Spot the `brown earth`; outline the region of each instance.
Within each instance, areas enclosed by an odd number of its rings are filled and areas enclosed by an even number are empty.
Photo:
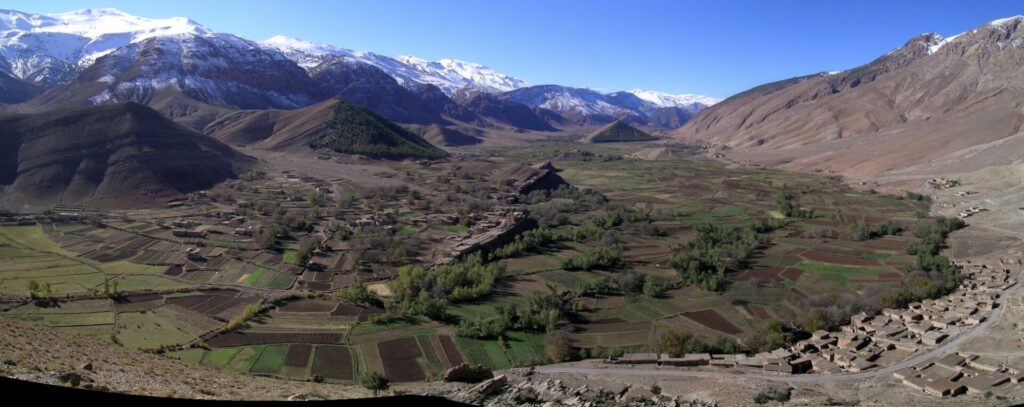
[[[681,315],[709,328],[733,335],[737,335],[743,331],[737,327],[723,317],[716,310],[700,310],[702,311],[688,312]]]
[[[395,382],[423,381],[426,377],[416,358],[423,356],[421,351],[415,339],[410,337],[406,337],[383,342],[377,344],[383,364],[385,372],[389,379]]]
[[[0,114],[0,206],[21,211],[49,209],[58,203],[113,208],[152,205],[186,193],[208,188],[224,180],[236,177],[237,170],[252,164],[252,160],[225,145],[175,123],[146,106],[131,103],[59,110],[36,114]]]
[[[1024,144],[1020,131],[1024,122],[1024,71],[1018,68],[1024,63],[1022,18],[997,26],[987,24],[965,33],[930,54],[929,49],[943,40],[935,34],[924,34],[868,64],[839,73],[810,75],[763,85],[731,97],[703,111],[673,134],[680,139],[706,141],[722,147],[727,156],[738,161],[752,161],[785,168],[803,170],[835,170],[849,176],[891,175],[895,172],[925,172],[931,169],[964,172],[996,164],[1008,164],[1020,158],[1011,151],[1020,151]]]
[[[343,380],[353,380],[352,361],[352,356],[350,351],[347,347],[341,346],[318,346],[316,350],[311,369],[311,374],[320,375],[328,379]]]

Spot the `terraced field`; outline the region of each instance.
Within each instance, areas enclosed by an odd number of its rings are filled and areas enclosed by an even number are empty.
[[[905,249],[916,240],[911,233],[870,239],[855,238],[854,228],[862,223],[872,227],[890,221],[910,229],[922,221],[925,203],[893,196],[855,192],[836,179],[765,170],[728,168],[717,162],[696,158],[650,161],[617,159],[635,147],[603,145],[570,146],[589,150],[602,160],[558,159],[557,151],[569,145],[540,143],[520,150],[478,151],[496,161],[460,161],[465,173],[454,177],[456,163],[447,167],[394,163],[396,173],[451,196],[474,193],[486,198],[502,180],[486,179],[483,171],[499,162],[529,164],[550,160],[569,184],[599,193],[608,200],[544,220],[555,233],[571,234],[616,210],[642,219],[621,219],[594,237],[561,240],[503,258],[505,274],[488,296],[447,306],[451,324],[417,316],[376,323],[384,308],[350,304],[324,292],[341,289],[360,279],[385,299],[394,294],[390,282],[400,264],[411,263],[429,266],[448,241],[470,230],[463,222],[430,223],[430,217],[458,210],[448,199],[412,207],[396,200],[379,199],[373,210],[396,205],[391,235],[414,243],[395,252],[405,256],[400,262],[366,261],[354,255],[355,241],[334,238],[317,256],[317,267],[297,264],[304,231],[264,251],[252,239],[220,225],[232,215],[175,213],[214,230],[206,239],[176,237],[167,222],[128,217],[99,225],[76,222],[0,228],[0,296],[25,298],[30,286],[44,287],[57,297],[69,296],[57,308],[25,304],[2,311],[3,317],[39,323],[144,350],[199,343],[208,347],[174,351],[173,356],[212,367],[287,379],[354,383],[362,371],[381,371],[397,382],[437,379],[447,369],[464,362],[497,369],[546,363],[543,331],[508,331],[500,338],[482,339],[458,336],[457,321],[484,321],[495,316],[498,303],[526,310],[533,294],[574,290],[608,280],[619,286],[627,276],[668,288],[657,294],[600,294],[578,297],[580,306],[571,321],[571,345],[597,353],[611,350],[648,349],[665,330],[686,331],[707,339],[721,336],[743,340],[770,319],[792,319],[814,297],[833,295],[855,296],[901,282],[914,259]],[[704,224],[745,227],[770,218],[787,224],[764,234],[766,243],[726,275],[724,289],[717,293],[679,284],[678,272],[669,265],[674,253],[696,235],[695,227]],[[608,267],[566,268],[566,260],[579,258],[613,243],[621,247],[618,263]],[[785,217],[774,197],[786,191],[801,209],[813,210],[813,216]],[[216,332],[249,307],[259,304],[267,310],[231,332]],[[286,195],[280,185],[263,185],[270,193],[238,192],[237,200],[257,200]],[[352,220],[369,213],[371,193],[344,212]],[[278,206],[303,213],[310,203],[283,199]],[[535,218],[545,218],[544,207],[527,202],[512,205],[536,211]],[[570,198],[556,198],[551,206],[566,205]],[[299,294],[273,304],[278,295]]]
[[[618,235],[623,244],[624,268],[645,274],[657,282],[673,281],[675,273],[668,265],[674,247],[693,237],[693,227],[703,223],[741,226],[758,219],[784,219],[772,197],[784,190],[794,194],[801,207],[815,210],[812,218],[788,218],[789,225],[768,235],[769,244],[752,258],[747,268],[728,273],[728,288],[721,295],[689,289],[672,290],[657,298],[600,297],[583,301],[591,308],[582,315],[592,322],[584,322],[572,336],[576,346],[601,348],[614,347],[641,348],[650,345],[657,332],[651,322],[709,337],[721,335],[742,338],[767,319],[791,317],[799,312],[801,302],[810,295],[855,294],[870,286],[898,284],[904,277],[904,267],[914,260],[903,252],[914,239],[910,234],[855,241],[851,231],[859,222],[874,226],[891,220],[909,229],[923,220],[919,217],[927,204],[894,196],[856,192],[843,185],[840,180],[767,170],[730,169],[715,161],[697,159],[656,161],[618,160],[559,160],[549,152],[562,146],[547,146],[501,153],[528,163],[548,159],[572,185],[598,190],[612,202],[644,210],[663,234],[656,237],[624,227]],[[485,318],[494,302],[522,303],[520,298],[549,284],[565,290],[607,276],[615,277],[620,271],[565,271],[560,263],[588,249],[588,244],[571,243],[560,248],[508,259],[508,271],[517,277],[508,292],[502,291],[489,302],[458,307],[452,311],[464,318]],[[612,325],[602,321],[648,322],[648,328],[629,327],[600,334],[590,329],[592,324],[600,330]],[[613,156],[625,153],[628,146],[586,146],[592,153]],[[480,344],[466,344],[472,357],[485,362]]]

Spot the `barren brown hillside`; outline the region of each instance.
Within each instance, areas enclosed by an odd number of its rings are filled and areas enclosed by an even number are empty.
[[[61,110],[35,114],[9,114],[0,116],[0,203],[15,210],[31,210],[46,209],[58,203],[113,207],[143,204],[210,187],[219,182],[235,176],[237,167],[248,165],[249,159],[225,145],[175,123],[149,108],[138,104],[130,103]]]
[[[1024,18],[1018,17],[984,25],[955,37],[944,39],[934,34],[924,34],[866,65],[838,73],[827,73],[791,79],[761,86],[734,96],[704,111],[674,134],[681,139],[706,141],[729,148],[745,151],[766,152],[778,164],[797,169],[833,169],[851,175],[874,175],[886,172],[932,168],[940,164],[958,163],[968,156],[988,164],[1004,164],[1017,158],[1003,156],[1001,143],[1017,143],[1024,117],[1024,45]]]

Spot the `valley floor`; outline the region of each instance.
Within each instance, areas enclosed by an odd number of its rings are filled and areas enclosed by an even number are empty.
[[[978,394],[943,400],[900,385],[888,367],[850,379],[812,374],[770,377],[754,373],[613,369],[590,361],[530,368],[545,359],[542,332],[509,331],[504,340],[463,338],[453,326],[418,317],[382,324],[372,322],[382,308],[352,304],[335,295],[359,280],[368,282],[377,296],[390,298],[400,264],[435,264],[462,243],[503,225],[513,211],[530,211],[554,231],[569,235],[592,229],[600,233],[513,254],[501,261],[507,278],[482,300],[451,304],[448,311],[462,320],[483,321],[494,316],[496,304],[529,307],[529,296],[553,290],[569,291],[626,273],[667,288],[659,296],[624,291],[582,298],[571,342],[594,358],[614,351],[647,349],[664,332],[681,330],[709,338],[746,339],[770,319],[798,318],[809,295],[856,296],[900,282],[915,259],[904,250],[917,239],[908,234],[870,239],[854,238],[853,226],[894,221],[911,226],[926,220],[927,205],[914,200],[855,189],[903,190],[921,180],[891,179],[844,185],[835,177],[746,168],[729,168],[678,146],[625,158],[650,144],[592,145],[537,143],[517,149],[470,148],[450,162],[382,163],[355,158],[264,154],[267,173],[161,209],[102,213],[102,226],[79,222],[4,227],[0,232],[0,293],[7,301],[2,338],[0,375],[50,383],[66,382],[75,374],[91,387],[135,393],[198,398],[281,399],[300,394],[331,398],[361,397],[369,393],[354,386],[359,373],[372,370],[392,376],[395,392],[440,395],[476,403],[500,405],[512,403],[511,394],[534,388],[545,400],[579,404],[571,393],[591,396],[598,387],[620,399],[638,396],[651,400],[747,406],[765,388],[793,386],[793,402],[809,405],[858,401],[862,405],[1001,404],[1024,400],[1024,391],[1004,385],[992,399]],[[791,218],[780,228],[763,234],[769,244],[729,277],[727,288],[720,294],[670,284],[679,277],[669,264],[674,253],[703,222],[742,226],[764,219],[785,219],[772,200],[787,191],[814,213],[808,218]],[[1022,232],[1004,222],[1016,212],[1006,207],[1013,196],[1004,196],[999,206],[970,218],[971,227],[951,234],[948,250],[954,259],[990,263],[1005,257],[1021,258]],[[1024,344],[1018,324],[1024,305],[1019,284],[984,326],[926,355],[962,351],[1024,363]],[[571,197],[537,197],[511,204],[504,201],[523,175],[538,173],[530,165],[551,160],[571,185],[603,194],[607,203],[580,205]],[[466,385],[437,382],[444,370],[464,361],[488,366],[509,378],[508,392],[483,399]],[[622,247],[620,266],[573,271],[566,263],[605,246],[608,238]],[[24,302],[25,284],[30,278],[51,283],[57,295],[67,296],[62,309],[47,309]],[[292,237],[263,248],[258,230],[286,224]],[[955,216],[965,203],[942,207],[953,199],[952,190],[933,191],[941,214]],[[264,314],[239,326],[224,329],[252,304],[263,304]],[[317,238],[321,244],[308,265],[296,260],[306,241]],[[116,280],[127,298],[112,300],[98,294]],[[972,205],[1006,189],[994,184],[971,198]],[[965,176],[965,188],[988,185]],[[139,366],[157,366],[157,374],[141,374]],[[313,222],[309,228],[291,226],[302,218]],[[165,353],[178,360],[124,348]]]

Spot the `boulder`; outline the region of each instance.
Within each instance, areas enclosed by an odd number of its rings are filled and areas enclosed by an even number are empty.
[[[63,383],[68,384],[73,387],[77,387],[81,384],[82,380],[82,376],[75,372],[64,372],[59,375],[59,380]]]
[[[486,397],[495,394],[503,389],[507,386],[507,378],[503,374],[483,382],[472,388],[471,392],[475,393],[481,396]]]
[[[469,364],[463,363],[447,370],[443,378],[445,382],[477,383],[486,380],[494,378],[493,372],[489,369],[481,365],[471,366]]]

